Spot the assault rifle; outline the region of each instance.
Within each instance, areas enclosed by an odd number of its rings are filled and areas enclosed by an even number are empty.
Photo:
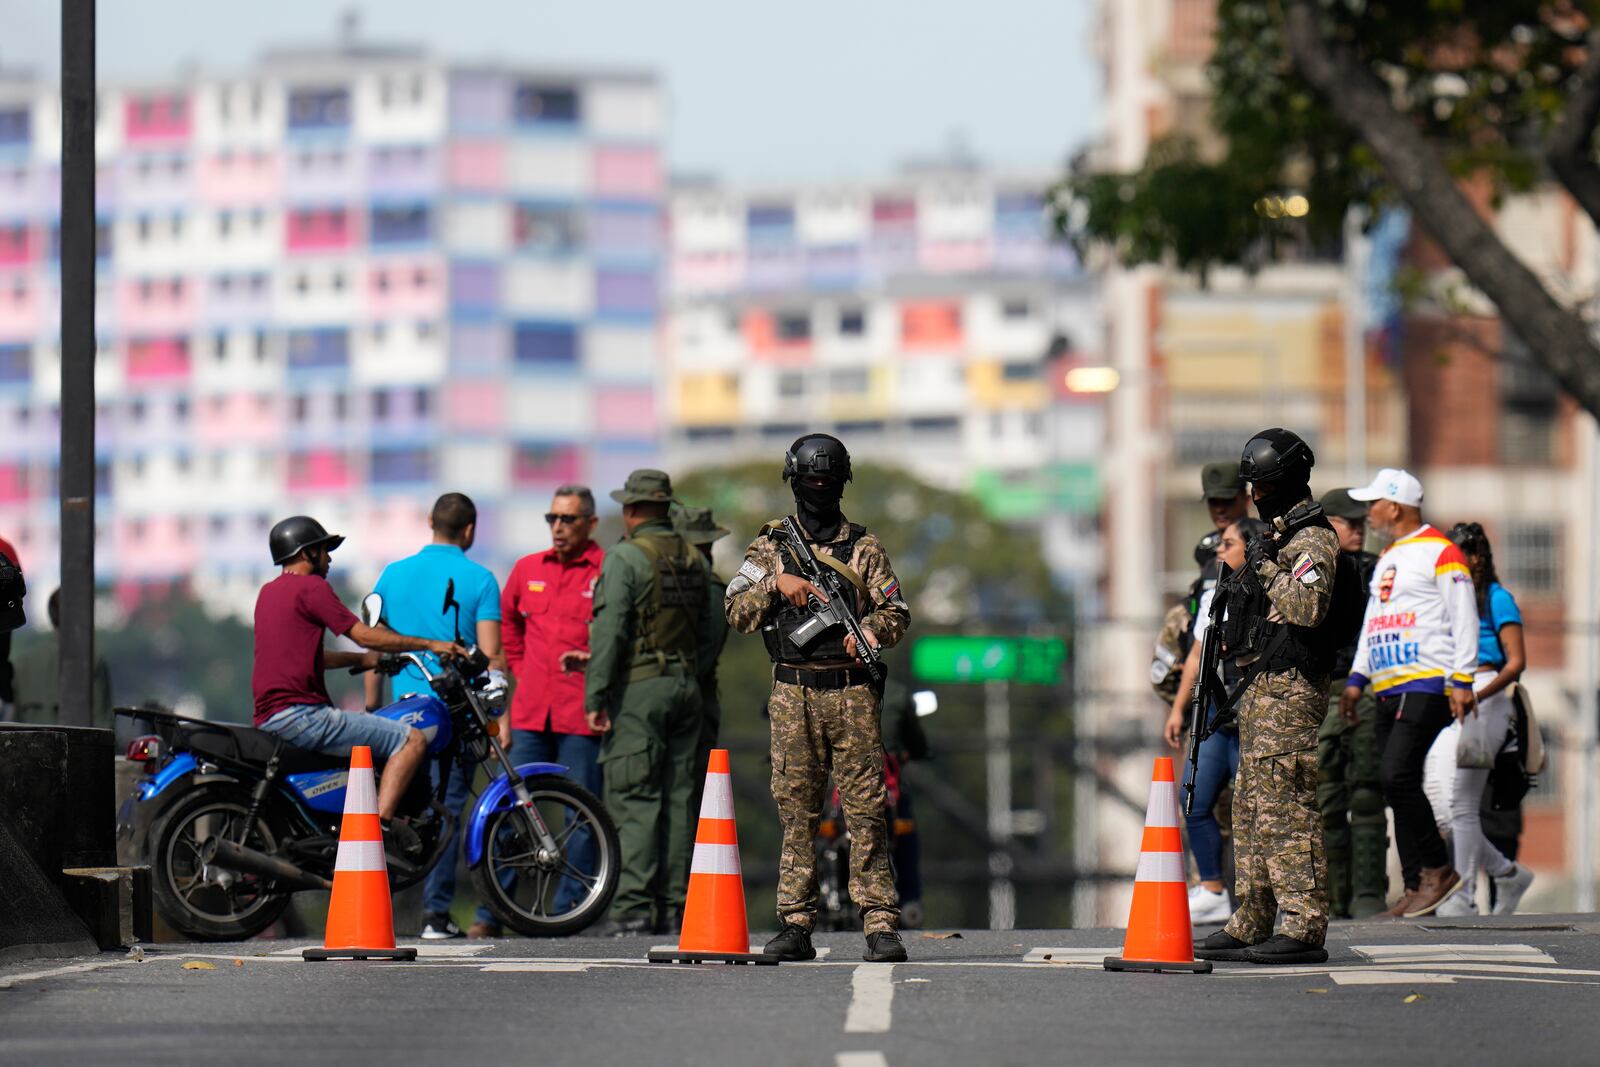
[[[1191,693],[1188,755],[1189,773],[1186,780],[1184,812],[1186,816],[1192,815],[1201,743],[1220,727],[1225,717],[1221,710],[1229,703],[1227,690],[1220,676],[1222,622],[1229,593],[1231,569],[1224,563],[1214,589],[1208,616],[1208,625],[1201,643],[1199,669]],[[1208,711],[1214,705],[1220,710],[1215,721],[1208,721]]]
[[[869,642],[851,606],[854,592],[842,574],[820,561],[791,515],[770,529],[770,533],[789,554],[797,569],[797,576],[804,578],[826,595],[827,603],[808,593],[808,606],[812,617],[791,632],[788,639],[803,650],[833,625],[840,625],[853,638],[857,657],[861,660],[874,685],[881,687],[884,682],[884,671],[879,650]]]

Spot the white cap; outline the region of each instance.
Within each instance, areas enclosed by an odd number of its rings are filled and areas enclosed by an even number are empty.
[[[1423,489],[1418,479],[1404,469],[1384,468],[1379,471],[1369,487],[1349,490],[1349,496],[1354,500],[1368,502],[1380,500],[1388,500],[1406,506],[1419,507],[1423,499]]]

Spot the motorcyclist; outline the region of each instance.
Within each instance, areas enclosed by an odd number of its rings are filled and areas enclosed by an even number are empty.
[[[332,755],[347,755],[355,745],[370,745],[375,756],[387,759],[378,791],[379,818],[392,819],[411,779],[426,756],[426,739],[419,730],[400,722],[368,714],[345,712],[333,706],[323,675],[326,670],[352,666],[375,667],[381,652],[427,651],[443,656],[468,654],[459,643],[408,636],[365,625],[340,602],[327,580],[332,552],[344,541],[309,516],[294,516],[277,523],[269,533],[269,548],[282,573],[260,590],[255,610],[254,667],[252,677],[255,726],[301,748]],[[370,651],[357,653],[323,649],[323,630],[348,638]]]

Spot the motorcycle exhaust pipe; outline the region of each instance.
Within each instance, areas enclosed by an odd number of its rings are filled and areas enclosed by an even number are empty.
[[[260,852],[219,837],[213,837],[203,846],[201,858],[203,863],[238,872],[247,873],[274,880],[282,890],[331,889],[331,881],[309,872],[286,860]]]

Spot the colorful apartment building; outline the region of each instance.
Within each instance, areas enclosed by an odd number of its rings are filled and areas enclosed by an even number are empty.
[[[906,468],[936,484],[975,492],[994,516],[1040,525],[1054,569],[1075,586],[1093,591],[1098,564],[1100,397],[1074,397],[1062,387],[1062,370],[1098,347],[1091,286],[1070,250],[1052,238],[1044,202],[1050,176],[1007,177],[958,162],[909,168],[895,180],[755,191],[687,184],[673,191],[665,411],[668,461],[681,468],[746,459],[776,460],[794,438],[810,429],[837,433],[858,458]]]
[[[99,575],[130,593],[145,584],[192,579],[198,592],[222,606],[246,606],[266,570],[265,531],[278,516],[305,510],[350,536],[339,563],[358,583],[427,537],[425,512],[439,485],[472,493],[481,508],[478,556],[499,570],[548,537],[540,517],[553,487],[571,481],[619,485],[629,468],[658,461],[657,365],[665,217],[662,92],[650,75],[455,65],[413,51],[355,47],[272,52],[237,76],[198,75],[166,86],[104,88],[98,105]],[[56,572],[59,108],[52,85],[0,77],[0,525],[43,586]]]

